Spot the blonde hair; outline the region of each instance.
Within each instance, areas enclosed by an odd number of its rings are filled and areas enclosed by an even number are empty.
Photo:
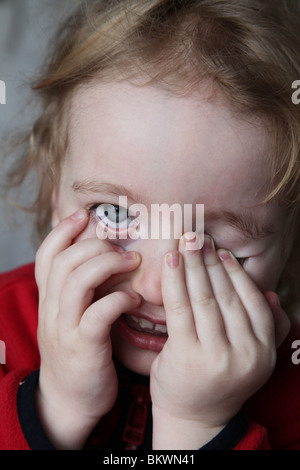
[[[41,99],[42,111],[31,130],[23,139],[24,149],[17,164],[8,175],[8,188],[20,185],[32,170],[37,171],[40,183],[34,203],[26,209],[36,213],[36,229],[43,237],[48,227],[51,213],[51,194],[59,179],[60,167],[68,146],[68,112],[73,94],[79,86],[96,79],[104,81],[143,78],[143,84],[149,83],[166,88],[171,92],[184,94],[205,82],[211,83],[213,88],[221,90],[235,110],[243,116],[252,115],[260,117],[273,136],[274,145],[272,175],[268,200],[276,197],[289,208],[293,225],[298,234],[292,258],[295,262],[295,251],[299,237],[300,168],[299,163],[300,107],[292,103],[292,84],[300,75],[299,55],[300,51],[300,18],[296,0],[188,0],[87,0],[61,25],[54,42],[53,50],[40,76],[32,86]],[[288,262],[288,277],[299,278],[299,269]]]

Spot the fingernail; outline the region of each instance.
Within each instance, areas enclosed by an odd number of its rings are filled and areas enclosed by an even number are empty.
[[[200,238],[197,233],[193,232],[188,232],[183,235],[184,246],[187,251],[193,251],[200,250],[202,246]]]
[[[122,253],[122,256],[128,260],[138,260],[139,258],[139,254],[137,252],[133,251],[126,251]]]
[[[207,253],[212,251],[215,250],[215,246],[212,237],[205,235],[204,238],[203,251],[207,252]]]
[[[222,261],[224,262],[231,259],[235,259],[231,252],[224,250],[218,250],[218,255],[221,260]]]
[[[88,212],[84,209],[82,208],[80,209],[74,213],[71,217],[73,220],[77,220],[77,221],[85,219],[88,215]]]
[[[179,253],[177,252],[171,252],[173,253],[168,253],[166,256],[166,261],[168,265],[170,268],[174,268],[178,267],[179,263]]]

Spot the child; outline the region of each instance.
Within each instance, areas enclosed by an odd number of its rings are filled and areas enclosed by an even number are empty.
[[[43,75],[33,87],[41,94],[43,109],[27,140],[26,152],[11,176],[11,186],[24,180],[30,170],[36,170],[41,180],[34,208],[39,233],[44,233],[51,219],[51,229],[38,250],[35,263],[0,276],[0,334],[6,345],[6,364],[1,366],[1,403],[0,446],[4,449],[300,449],[299,370],[291,360],[293,342],[300,338],[300,330],[292,311],[297,313],[299,270],[299,148],[300,108],[293,104],[291,84],[299,77],[300,18],[294,2],[251,0],[189,0],[118,0],[85,2],[62,27]],[[182,238],[136,238],[124,235],[136,215],[131,208],[138,202],[150,211],[152,204],[204,205],[205,237],[201,248],[201,233],[181,230]],[[116,237],[99,238],[99,223]],[[127,196],[128,208],[118,207],[119,196]]]

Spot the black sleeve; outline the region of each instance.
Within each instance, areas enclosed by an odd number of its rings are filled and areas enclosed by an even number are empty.
[[[31,450],[55,450],[45,433],[37,414],[35,402],[35,391],[39,378],[39,369],[25,378],[19,387],[17,397],[17,407],[21,428]],[[232,418],[225,428],[210,441],[198,450],[232,450],[244,436],[248,430],[248,423],[242,414],[238,413],[235,417]]]
[[[248,423],[240,411],[237,415],[236,414],[219,434],[218,434],[210,441],[198,450],[233,450],[234,448],[246,434],[248,430]]]
[[[33,450],[55,450],[55,449],[47,437],[37,415],[35,400],[35,391],[37,383],[39,379],[39,369],[25,378],[20,384],[17,395],[17,408],[20,424],[24,435],[30,448]]]

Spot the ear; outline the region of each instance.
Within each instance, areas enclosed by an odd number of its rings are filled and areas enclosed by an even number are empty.
[[[51,206],[52,210],[51,221],[52,228],[53,228],[58,225],[60,220],[59,218],[57,204],[57,190],[55,189],[54,188],[52,193],[51,200]]]

